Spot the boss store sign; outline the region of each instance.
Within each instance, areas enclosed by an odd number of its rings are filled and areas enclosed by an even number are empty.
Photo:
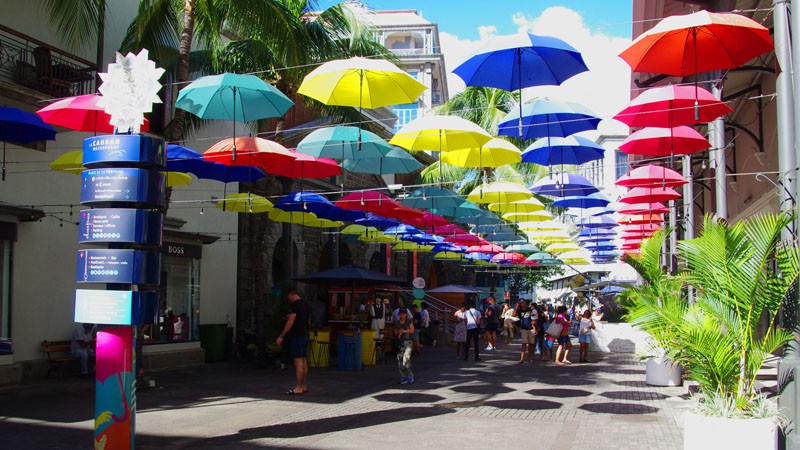
[[[174,257],[194,259],[201,259],[202,255],[202,246],[189,244],[178,243],[164,242],[159,250],[161,254]]]

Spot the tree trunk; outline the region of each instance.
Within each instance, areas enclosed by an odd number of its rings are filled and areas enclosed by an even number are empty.
[[[184,0],[184,6],[183,27],[180,38],[179,47],[178,86],[189,80],[189,59],[193,38],[195,15],[195,0]],[[183,110],[176,108],[172,122],[170,134],[170,141],[176,142],[182,139],[185,120],[185,113]]]

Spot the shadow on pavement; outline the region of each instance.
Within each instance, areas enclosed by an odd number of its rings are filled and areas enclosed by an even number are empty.
[[[534,396],[551,397],[560,398],[581,397],[588,396],[592,394],[592,392],[584,390],[578,389],[570,389],[553,388],[549,389],[535,389],[529,390],[526,392]]]
[[[547,400],[529,399],[510,399],[508,400],[494,400],[483,402],[487,406],[491,406],[503,409],[541,410],[546,409],[559,409],[562,405],[562,403]]]
[[[450,389],[456,392],[474,394],[481,394],[490,395],[507,393],[515,391],[514,389],[498,383],[487,382],[482,384],[475,384],[456,386]]]
[[[670,396],[661,393],[648,391],[609,391],[607,392],[600,393],[601,396],[611,399],[643,401],[664,400]]]
[[[397,403],[433,403],[444,400],[446,399],[438,395],[409,392],[410,393],[388,393],[376,395],[373,396],[376,400]]]
[[[648,414],[657,412],[660,409],[645,405],[630,403],[604,402],[606,403],[591,403],[580,406],[579,409],[595,413],[614,414]]]

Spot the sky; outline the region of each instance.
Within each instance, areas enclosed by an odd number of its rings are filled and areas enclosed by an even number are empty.
[[[523,93],[523,101],[543,96],[582,103],[601,117],[607,118],[612,116],[626,105],[630,96],[630,68],[617,55],[631,43],[632,0],[572,0],[566,1],[534,0],[364,0],[365,4],[373,10],[415,9],[427,20],[438,25],[446,69],[450,72],[480,47],[482,41],[494,35],[504,35],[522,32],[559,37],[580,51],[590,71],[571,78],[558,87],[528,88]],[[613,120],[604,120],[600,126],[601,132],[612,134],[627,134],[627,127]],[[448,85],[451,97],[465,88],[463,80],[449,72]],[[333,0],[319,0],[319,6],[326,7],[338,2]]]

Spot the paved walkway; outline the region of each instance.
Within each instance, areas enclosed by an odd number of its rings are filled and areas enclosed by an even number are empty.
[[[398,385],[394,360],[353,373],[330,369],[312,369],[309,393],[293,398],[282,394],[292,384],[293,370],[255,367],[244,363],[214,363],[192,371],[180,371],[155,375],[159,387],[138,392],[137,449],[263,449],[268,448],[339,449],[451,448],[480,449],[509,446],[536,449],[676,449],[682,447],[681,414],[687,404],[684,388],[655,388],[644,385],[644,365],[631,354],[590,354],[595,363],[559,367],[550,362],[516,364],[518,344],[483,355],[480,363],[457,361],[451,347],[428,349],[413,360],[416,383],[406,386]],[[92,440],[93,383],[70,377],[0,388],[0,449],[90,449]]]

